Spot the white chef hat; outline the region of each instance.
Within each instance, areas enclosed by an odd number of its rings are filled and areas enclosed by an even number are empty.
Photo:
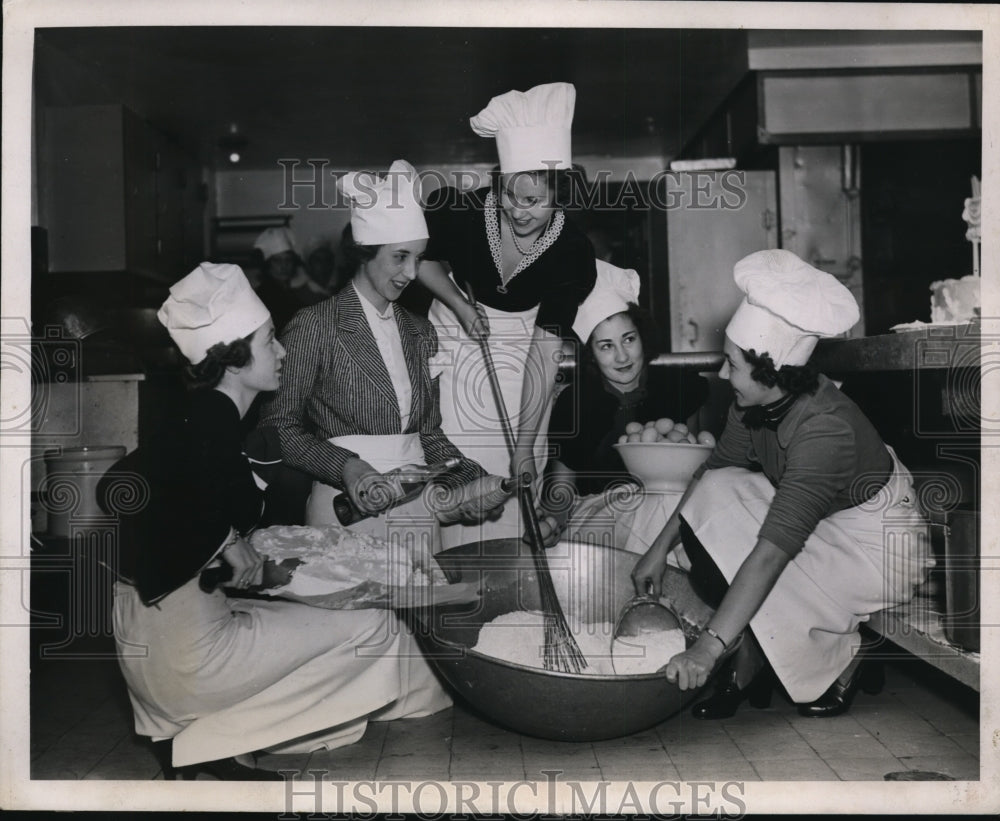
[[[170,295],[160,308],[157,316],[181,351],[192,364],[197,364],[204,359],[209,348],[218,343],[229,343],[253,333],[271,317],[268,309],[253,290],[240,267],[236,265],[204,262],[170,288]]]
[[[597,278],[594,287],[578,308],[572,329],[585,344],[596,327],[606,319],[616,314],[627,310],[629,303],[637,303],[640,290],[640,278],[635,270],[619,268],[601,260],[596,260]]]
[[[291,251],[298,255],[299,253],[295,236],[287,226],[266,228],[254,241],[254,247],[260,250],[266,260],[276,255],[287,251]]]
[[[726,336],[743,350],[753,350],[758,355],[769,354],[777,369],[785,365],[799,366],[807,362],[819,338],[838,335],[847,331],[859,320],[859,308],[852,293],[833,276],[815,268],[788,250],[772,249],[753,253],[740,260],[734,267],[735,282],[746,295],[726,328]]]
[[[493,98],[485,109],[469,120],[473,131],[480,136],[496,138],[501,173],[541,170],[552,168],[570,168],[572,164],[571,131],[575,102],[575,87],[568,83],[551,83],[537,86],[525,92],[513,90]]]
[[[387,175],[381,179],[369,172],[349,172],[337,181],[338,189],[351,201],[351,225],[354,241],[360,245],[380,245],[426,239],[429,235],[420,198],[420,180],[414,167],[405,160],[396,160],[392,164]]]

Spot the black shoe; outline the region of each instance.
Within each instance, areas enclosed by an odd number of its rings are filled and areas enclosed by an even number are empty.
[[[723,673],[714,695],[692,707],[692,717],[703,720],[711,720],[728,718],[734,715],[742,701],[746,699],[755,708],[762,709],[771,706],[772,683],[769,670],[761,670],[748,685],[742,689],[738,687],[735,672],[731,669]]]
[[[806,717],[832,717],[846,713],[849,709],[864,677],[863,673],[867,663],[863,661],[857,665],[846,685],[842,683],[837,679],[820,698],[813,702],[799,705],[798,710],[799,714]],[[878,684],[878,690],[881,690],[881,684]],[[869,683],[874,686],[875,681]]]

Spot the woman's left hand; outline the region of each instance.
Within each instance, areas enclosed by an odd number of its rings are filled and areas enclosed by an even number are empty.
[[[700,637],[692,647],[685,651],[672,657],[665,667],[666,678],[668,682],[677,684],[680,690],[698,689],[704,685],[713,669],[718,658],[722,654],[721,645],[716,639],[709,637],[709,642]]]

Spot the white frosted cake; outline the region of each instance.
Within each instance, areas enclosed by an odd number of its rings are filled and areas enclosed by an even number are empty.
[[[981,308],[980,276],[969,275],[958,279],[947,279],[933,282],[931,286],[931,322],[935,324],[949,324],[966,322],[979,317]]]

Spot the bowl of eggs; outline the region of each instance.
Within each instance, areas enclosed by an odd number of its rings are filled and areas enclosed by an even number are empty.
[[[649,491],[672,491],[683,492],[690,482],[694,473],[708,457],[716,443],[714,436],[706,430],[696,435],[683,423],[676,423],[667,417],[644,423],[630,422],[615,447],[621,456],[627,470]]]

